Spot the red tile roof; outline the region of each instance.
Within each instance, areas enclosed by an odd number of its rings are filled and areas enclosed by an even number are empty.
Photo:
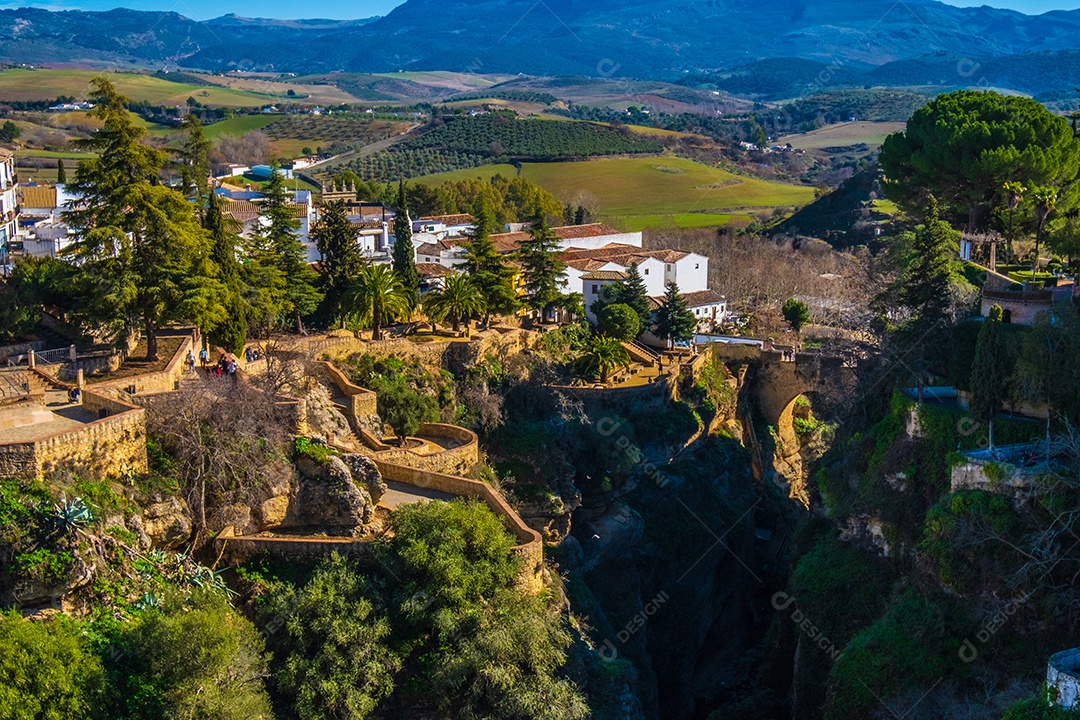
[[[420,277],[433,278],[445,277],[454,273],[453,269],[437,263],[417,263],[416,268]]]
[[[466,225],[471,225],[475,223],[475,218],[469,214],[450,214],[452,215],[426,216],[417,219],[421,222],[426,222],[428,221],[441,223],[447,226]]]
[[[555,234],[564,240],[580,238],[600,237],[608,235],[617,235],[622,234],[617,230],[601,223],[558,227],[552,229]]]

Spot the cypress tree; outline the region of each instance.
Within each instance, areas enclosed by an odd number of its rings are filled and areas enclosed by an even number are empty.
[[[638,316],[640,322],[639,335],[650,329],[653,325],[652,314],[645,283],[635,262],[628,268],[627,279],[616,285],[615,302],[627,305],[633,309]]]
[[[412,231],[405,185],[403,181],[398,184],[397,212],[394,222],[394,230],[395,242],[393,247],[392,258],[393,269],[398,275],[402,283],[413,299],[413,306],[417,302],[420,279],[415,262],[415,253],[412,241]]]
[[[66,168],[64,162],[62,158],[57,160],[57,184],[62,185],[66,185]]]
[[[264,200],[261,207],[261,214],[268,224],[259,239],[259,255],[278,269],[283,277],[285,283],[278,290],[281,294],[280,302],[283,312],[293,318],[298,332],[303,332],[302,317],[315,311],[322,297],[314,286],[317,276],[308,263],[305,250],[296,233],[300,226],[299,220],[295,218],[293,209],[289,204],[282,174],[275,168],[269,181],[263,188]]]
[[[988,424],[989,449],[994,452],[994,416],[1007,399],[1008,393],[1008,378],[1010,370],[1007,364],[1007,356],[1002,319],[1003,312],[1001,307],[995,304],[991,308],[989,314],[980,331],[978,336],[970,383],[972,394],[970,404],[971,413],[986,419]]]
[[[233,232],[222,212],[222,200],[211,192],[203,224],[211,239],[210,255],[218,270],[220,280],[224,286],[224,296],[222,300],[225,312],[221,320],[208,334],[212,342],[234,353],[242,352],[247,339],[248,317],[247,308],[243,298],[244,286],[240,276],[240,265],[236,256],[236,249],[241,239]]]
[[[325,305],[330,315],[339,319],[341,327],[345,328],[346,312],[346,296],[351,285],[357,277],[364,262],[356,241],[356,232],[348,218],[345,204],[341,202],[331,202],[324,206],[320,221],[312,233],[323,261],[320,276]]]

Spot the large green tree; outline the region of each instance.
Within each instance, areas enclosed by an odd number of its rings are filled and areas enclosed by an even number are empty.
[[[629,368],[631,363],[629,354],[619,339],[603,335],[598,335],[593,338],[587,351],[580,359],[578,363],[579,371],[586,375],[598,377],[601,383],[607,383],[610,373],[620,367]]]
[[[276,168],[262,190],[264,197],[260,210],[264,226],[256,241],[257,261],[272,264],[280,273],[284,283],[278,288],[282,294],[278,301],[284,313],[292,317],[298,332],[303,332],[303,317],[315,311],[321,299],[321,295],[315,287],[317,276],[308,263],[305,249],[299,239],[297,232],[301,223],[296,217],[285,186],[283,176]]]
[[[311,232],[322,258],[320,277],[326,306],[331,315],[339,319],[341,327],[345,328],[348,291],[364,264],[357,241],[357,234],[347,215],[346,205],[342,202],[332,202],[324,205],[319,222]]]
[[[385,611],[369,599],[380,588],[371,588],[366,580],[367,574],[352,562],[335,553],[320,563],[308,582],[299,589],[283,583],[267,596],[268,603],[263,613],[270,623],[281,626],[281,631],[271,636],[272,647],[281,660],[276,677],[278,687],[289,699],[298,716],[315,720],[364,720],[373,717],[379,703],[394,691],[394,674],[401,669],[402,659],[391,647],[391,629]]]
[[[625,280],[615,285],[614,301],[632,307],[639,319],[639,334],[648,331],[652,325],[652,309],[649,302],[646,285],[636,263],[632,263],[627,272],[627,276]]]
[[[516,271],[498,252],[491,238],[494,225],[494,219],[486,199],[481,197],[472,211],[476,220],[470,239],[465,245],[466,254],[464,266],[473,283],[479,290],[485,302],[484,319],[485,325],[489,323],[491,314],[503,315],[511,313],[517,308],[517,299],[513,281]]]
[[[915,213],[924,209],[928,195],[935,195],[942,203],[941,215],[974,231],[985,225],[990,209],[1007,198],[1000,191],[1006,182],[1061,188],[1074,185],[1080,168],[1080,145],[1066,119],[1050,112],[1040,103],[1027,97],[1003,95],[995,92],[966,90],[940,95],[913,114],[904,130],[887,138],[880,153],[887,195]],[[1075,193],[1070,193],[1069,206],[1075,203]]]
[[[525,304],[542,318],[564,300],[562,273],[567,265],[557,256],[561,246],[558,236],[551,229],[545,214],[541,212],[533,220],[528,238],[521,242],[518,253],[524,275],[525,289]]]
[[[685,341],[692,338],[697,326],[697,320],[682,297],[676,283],[669,283],[663,300],[657,312],[656,331],[659,337],[675,341]]]
[[[209,256],[210,238],[195,219],[192,205],[178,192],[156,183],[165,158],[162,152],[142,144],[147,130],[133,121],[124,98],[106,78],[94,78],[91,99],[96,105],[90,114],[103,125],[87,138],[74,141],[79,149],[94,152],[96,157],[79,162],[71,189],[81,200],[64,214],[77,237],[75,251],[85,280],[86,304],[99,319],[123,337],[135,324],[141,324],[147,339],[147,358],[158,359],[157,330],[170,321],[194,321],[201,327],[214,327],[226,313],[218,299],[223,291]]]
[[[420,278],[415,263],[415,252],[412,240],[412,230],[406,186],[403,181],[399,184],[394,223],[394,234],[395,240],[392,252],[392,262],[393,268],[400,278],[402,285],[409,291],[414,307],[418,299]]]
[[[924,223],[898,237],[890,250],[896,269],[896,277],[879,297],[877,301],[897,351],[896,357],[903,359],[898,365],[912,371],[921,390],[928,352],[939,347],[959,308],[961,299],[967,286],[960,274],[955,254],[959,236],[939,215],[936,201],[931,197]]]
[[[603,306],[597,314],[597,333],[622,341],[629,342],[635,340],[640,333],[640,322],[638,316],[630,306],[622,303],[615,303]]]
[[[101,661],[87,646],[76,622],[62,615],[39,623],[26,619],[14,611],[0,612],[0,716],[9,720],[66,720],[70,718],[87,718],[106,717],[100,710],[105,678]]]

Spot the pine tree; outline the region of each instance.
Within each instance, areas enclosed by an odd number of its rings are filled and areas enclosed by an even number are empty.
[[[208,197],[208,204],[203,224],[211,239],[210,255],[217,268],[225,293],[222,301],[225,311],[220,323],[208,332],[211,342],[235,353],[241,352],[247,340],[248,314],[244,296],[244,285],[241,279],[239,263],[236,256],[237,248],[241,241],[230,226],[222,211],[222,200],[212,193]]]
[[[417,303],[420,279],[415,262],[415,252],[412,240],[412,230],[405,185],[403,181],[399,183],[396,214],[394,222],[394,230],[395,242],[393,247],[392,258],[393,269],[397,274],[406,290],[410,292],[413,299],[413,306]]]
[[[629,266],[626,279],[615,286],[615,302],[627,305],[633,309],[638,316],[640,323],[639,334],[643,334],[653,326],[652,311],[647,294],[646,285],[635,262]]]
[[[560,288],[564,285],[561,277],[566,265],[557,255],[561,247],[558,236],[552,231],[544,214],[540,212],[533,221],[529,238],[521,243],[518,253],[525,277],[526,305],[542,318],[565,297]]]
[[[473,283],[479,290],[485,302],[485,312],[484,323],[488,325],[492,314],[500,315],[512,313],[517,306],[517,299],[513,284],[513,278],[516,272],[497,251],[490,236],[494,225],[494,218],[485,199],[481,196],[472,210],[476,221],[469,242],[465,243],[466,256],[465,268]]]
[[[296,233],[300,226],[299,220],[295,218],[293,209],[290,205],[282,174],[276,168],[263,189],[264,199],[261,208],[261,215],[265,222],[265,229],[258,242],[261,259],[272,263],[280,272],[284,280],[280,305],[285,313],[293,318],[298,332],[303,332],[302,317],[316,311],[322,295],[314,287],[317,277],[307,261],[306,252]]]
[[[197,212],[200,216],[205,212],[210,192],[207,180],[210,172],[208,156],[212,143],[205,137],[202,124],[196,115],[189,114],[184,117],[179,129],[185,134],[181,148],[176,151],[176,162],[181,182],[181,192],[192,200]]]
[[[66,185],[66,169],[63,158],[59,158],[57,162],[57,185]]]
[[[128,101],[106,78],[94,78],[91,99],[96,105],[89,115],[102,123],[88,138],[73,141],[76,148],[96,154],[94,158],[79,162],[70,190],[82,198],[79,204],[65,213],[65,220],[75,232],[79,271],[88,290],[85,313],[122,334],[139,322],[147,337],[147,358],[158,358],[156,331],[169,321],[196,322],[201,328],[215,325],[226,312],[220,302],[223,287],[214,277],[217,271],[209,256],[210,237],[194,219],[192,207],[180,193],[157,183],[165,158],[164,153],[141,143],[147,131],[135,123],[126,106]]]
[[[978,336],[970,383],[972,394],[970,404],[971,413],[986,419],[988,423],[989,446],[992,453],[994,450],[994,416],[1004,403],[1008,396],[1010,370],[1007,364],[1008,355],[1003,332],[1002,308],[996,304],[991,307],[989,315],[983,325]]]
[[[675,283],[670,283],[667,287],[664,300],[657,313],[657,333],[660,337],[677,341],[685,341],[692,338],[697,326],[697,321],[679,293],[679,289]]]
[[[313,229],[312,234],[323,260],[320,275],[321,288],[324,294],[324,302],[331,315],[339,319],[341,327],[345,327],[346,315],[345,308],[347,292],[359,273],[364,263],[356,240],[357,234],[348,218],[345,203],[332,201],[324,206],[319,224]]]

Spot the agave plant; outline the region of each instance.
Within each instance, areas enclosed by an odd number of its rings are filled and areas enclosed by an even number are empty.
[[[57,529],[64,534],[74,531],[93,522],[94,517],[92,512],[81,497],[76,497],[69,502],[64,497],[59,504],[54,505],[54,513]]]
[[[152,592],[147,592],[142,595],[142,597],[134,603],[134,607],[138,610],[145,610],[151,608],[156,608],[161,606],[162,600],[160,596]]]

